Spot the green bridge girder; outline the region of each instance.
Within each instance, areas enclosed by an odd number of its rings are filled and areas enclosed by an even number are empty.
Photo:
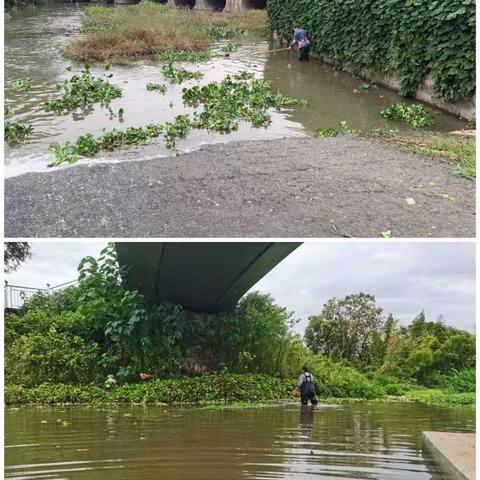
[[[158,303],[166,301],[181,305],[187,309],[195,312],[212,313],[229,312],[233,310],[242,296],[256,283],[287,256],[298,247],[301,243],[285,242],[117,242],[115,245],[120,266],[128,267],[122,277],[127,288],[138,290]]]

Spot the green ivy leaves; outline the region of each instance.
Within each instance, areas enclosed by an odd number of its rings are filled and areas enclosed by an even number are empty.
[[[396,0],[345,0],[341,1],[321,0],[301,0],[293,2],[286,0],[268,0],[267,9],[271,26],[282,39],[291,39],[292,21],[298,21],[310,32],[314,50],[327,56],[335,63],[353,73],[357,73],[366,68],[381,72],[396,71],[401,83],[401,95],[411,96],[425,76],[429,73],[434,82],[433,88],[437,96],[448,102],[455,103],[475,93],[475,0],[418,0],[414,1]]]

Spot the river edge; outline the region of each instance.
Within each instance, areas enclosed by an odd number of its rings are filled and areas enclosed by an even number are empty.
[[[35,391],[35,388],[26,389],[17,385],[5,385],[5,408],[14,408],[30,406],[42,406],[46,407],[59,406],[90,406],[94,407],[109,406],[161,406],[168,407],[201,408],[216,410],[243,409],[256,408],[268,408],[282,406],[299,406],[299,399],[291,396],[281,396],[277,398],[264,399],[260,401],[224,401],[168,402],[164,402],[151,399],[147,401],[139,401],[133,397],[128,401],[124,399],[120,401],[93,398],[83,401],[58,401],[41,398],[31,398],[26,402],[8,397],[12,391],[21,389],[25,392]],[[386,403],[417,403],[436,407],[476,409],[476,396],[474,392],[460,393],[450,393],[435,389],[418,388],[407,391],[404,395],[387,395],[376,398],[318,396],[319,406],[332,406],[353,403],[365,403],[369,404]],[[59,387],[64,391],[70,388],[82,391],[82,387],[95,387],[103,390],[106,395],[114,393],[114,390],[108,390],[98,385],[78,386],[59,384],[45,385],[52,389]],[[296,382],[292,380],[292,385]],[[124,385],[130,387],[134,385]]]
[[[85,164],[43,173],[22,174],[5,180],[5,236],[10,237],[233,237],[272,237],[351,237],[378,238],[387,229],[395,237],[470,237],[475,235],[475,182],[452,175],[453,163],[399,150],[385,142],[356,135],[345,135],[332,138],[286,138],[277,140],[238,142],[209,145],[190,153],[158,159]]]

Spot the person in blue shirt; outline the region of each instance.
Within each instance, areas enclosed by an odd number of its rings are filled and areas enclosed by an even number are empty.
[[[301,28],[299,24],[295,23],[293,26],[294,34],[293,39],[290,45],[292,49],[296,46],[298,47],[299,61],[308,61],[310,56],[310,52],[311,44],[307,31],[305,29]]]

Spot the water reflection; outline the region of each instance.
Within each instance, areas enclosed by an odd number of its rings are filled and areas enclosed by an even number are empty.
[[[124,479],[245,479],[299,478],[362,479],[390,479],[437,480],[441,478],[423,454],[421,444],[421,432],[427,430],[474,431],[474,411],[466,409],[446,409],[407,404],[380,403],[376,404],[348,404],[340,406],[322,406],[317,410],[291,405],[258,409],[213,411],[206,409],[181,409],[152,406],[148,407],[94,408],[82,407],[60,408],[33,408],[7,409],[5,416],[5,474],[7,478]]]

